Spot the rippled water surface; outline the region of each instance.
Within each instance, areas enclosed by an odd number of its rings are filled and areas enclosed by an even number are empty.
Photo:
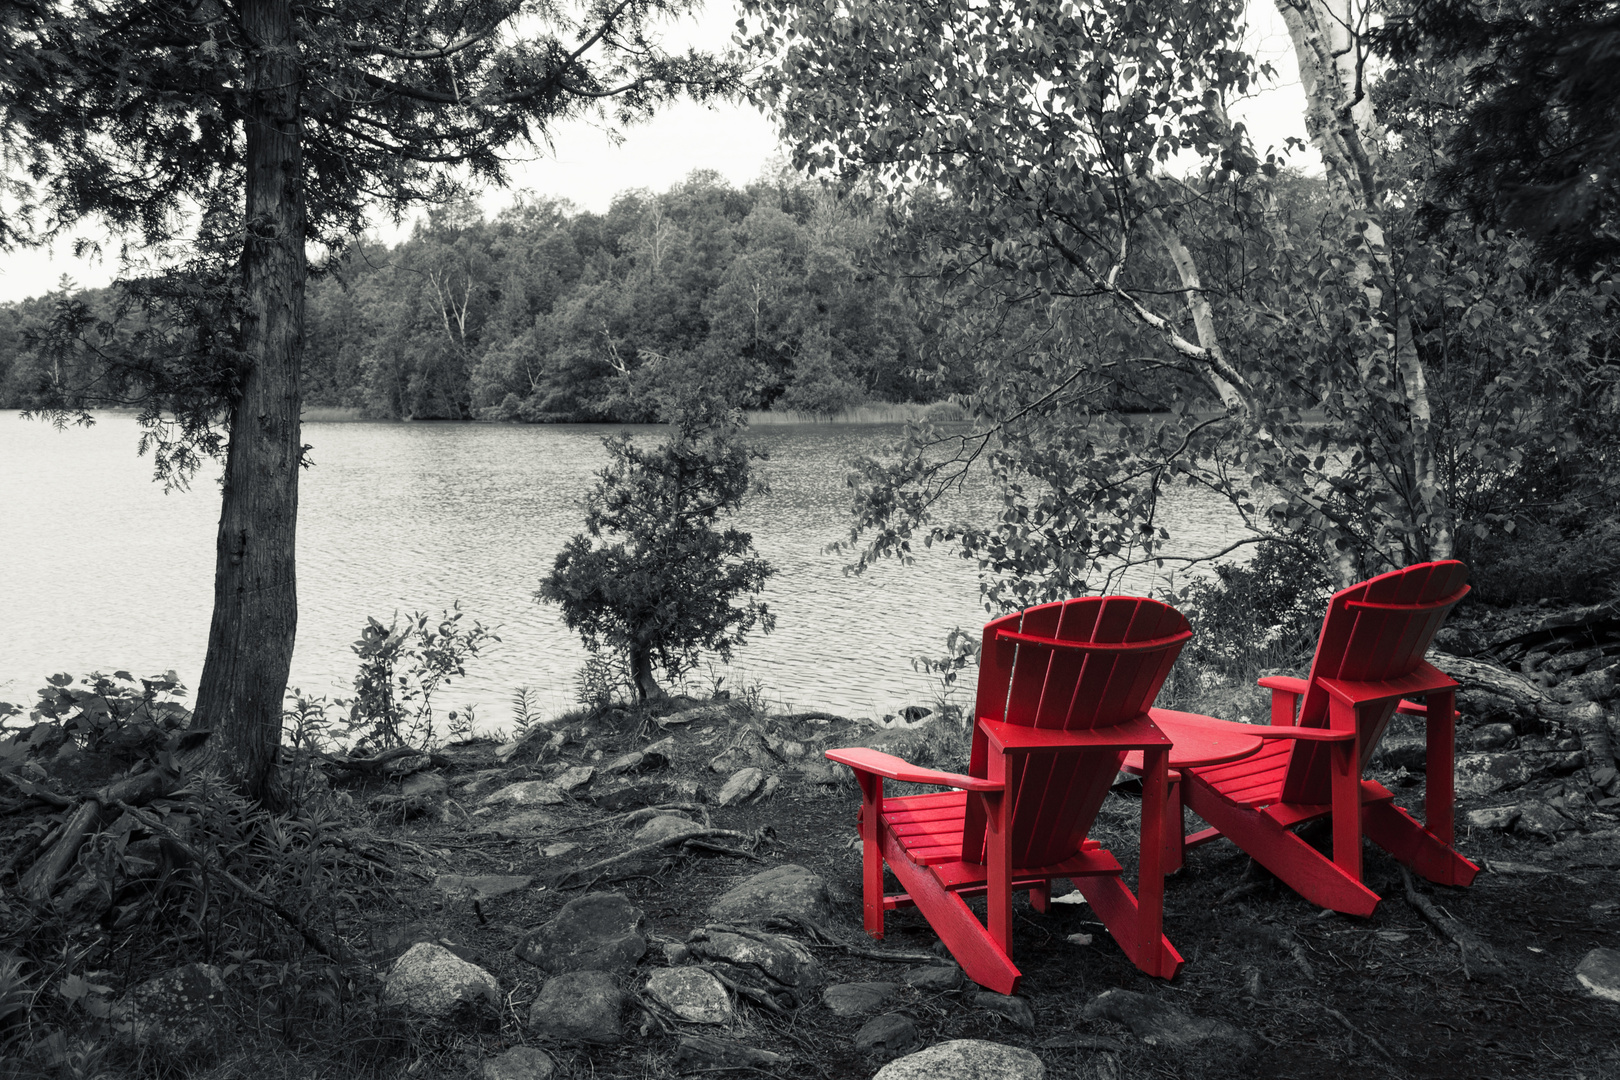
[[[530,599],[559,546],[582,526],[582,499],[606,457],[600,442],[609,427],[451,424],[308,423],[303,430],[315,465],[302,476],[299,534],[299,629],[291,682],[307,691],[344,695],[354,674],[351,646],[366,617],[444,608],[458,599],[469,616],[498,627],[501,640],[444,694],[443,707],[474,703],[482,727],[507,723],[515,688],[531,687],[548,713],[570,706],[584,651],[555,611]],[[202,666],[212,599],[213,546],[218,514],[217,468],[198,478],[189,491],[165,494],[136,450],[137,428],[129,416],[105,416],[94,428],[61,431],[8,414],[0,418],[0,698],[28,702],[49,672],[129,669],[142,674],[173,668],[194,687]],[[845,474],[852,455],[878,450],[898,433],[896,426],[818,426],[754,428],[750,438],[770,451],[763,468],[771,488],[741,516],[761,553],[780,570],[764,596],[778,620],[775,634],[754,637],[722,673],[728,687],[758,684],[771,705],[875,716],[934,697],[934,685],[910,666],[912,656],[940,654],[948,630],[985,621],[973,565],[943,551],[920,551],[913,566],[884,565],[858,578],[842,573],[845,557],[822,550],[847,532]],[[1176,492],[1164,518],[1182,551],[1209,551],[1241,535],[1231,511],[1199,492]],[[988,501],[969,498],[956,511],[989,515]],[[643,428],[636,437],[657,437],[661,429]]]

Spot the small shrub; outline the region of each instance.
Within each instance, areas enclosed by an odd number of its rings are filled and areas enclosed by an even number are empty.
[[[1195,582],[1174,599],[1193,625],[1194,636],[1184,649],[1181,662],[1201,665],[1226,678],[1248,681],[1262,669],[1298,667],[1309,663],[1333,584],[1326,562],[1318,554],[1280,542],[1262,545],[1249,563],[1218,565],[1214,578]]]
[[[755,627],[769,633],[775,618],[756,597],[775,569],[754,554],[751,535],[735,528],[717,529],[719,517],[739,509],[751,489],[750,460],[758,454],[736,442],[740,421],[699,411],[682,414],[669,441],[644,450],[622,435],[603,440],[611,460],[586,502],[586,533],[574,536],[561,551],[534,597],[560,606],[566,626],[579,633],[588,651],[622,654],[639,698],[663,696],[654,672],[657,667],[672,682],[697,663],[701,651],[713,651],[725,661]],[[588,665],[584,689],[598,702],[609,685]]]
[[[468,627],[461,625],[464,614],[456,603],[435,621],[423,612],[412,613],[401,626],[397,618],[388,626],[371,617],[352,648],[360,662],[350,712],[350,730],[359,733],[358,749],[377,750],[407,745],[426,750],[438,744],[433,698],[440,689],[465,673],[467,661],[476,658],[489,643],[500,641],[492,630],[475,621]],[[450,735],[470,731],[473,715],[470,710],[449,713]]]

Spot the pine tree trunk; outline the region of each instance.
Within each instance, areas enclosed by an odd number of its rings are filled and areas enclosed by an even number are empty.
[[[302,76],[290,3],[286,0],[246,0],[242,8],[243,27],[253,47],[247,74],[250,96],[246,135],[246,234],[242,262],[245,315],[242,330],[244,365],[240,395],[232,410],[217,547],[215,599],[204,669],[197,694],[195,727],[213,729],[216,758],[244,794],[273,801],[282,707],[296,631],[295,532],[301,447],[300,378],[306,268],[299,98]]]

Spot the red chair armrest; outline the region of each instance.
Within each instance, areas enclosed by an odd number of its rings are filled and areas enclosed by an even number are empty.
[[[1277,691],[1281,691],[1295,695],[1301,695],[1305,693],[1309,685],[1306,679],[1290,676],[1266,676],[1256,680],[1259,686]]]
[[[1404,699],[1399,702],[1396,713],[1427,717],[1428,713],[1427,705],[1415,703]]]
[[[1262,739],[1290,739],[1317,742],[1332,742],[1349,741],[1357,736],[1355,731],[1344,731],[1321,727],[1305,727],[1274,725],[1270,726],[1252,725],[1256,736]]]
[[[988,793],[1004,791],[1004,784],[1000,782],[914,766],[897,757],[867,748],[851,748],[829,749],[823,755],[829,760],[846,765],[853,769],[900,781],[939,785],[968,791]]]

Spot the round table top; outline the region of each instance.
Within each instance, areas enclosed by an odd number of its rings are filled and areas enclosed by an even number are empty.
[[[1150,718],[1174,743],[1169,752],[1168,767],[1174,769],[1220,764],[1249,756],[1261,748],[1263,741],[1259,736],[1249,732],[1258,725],[1238,723],[1190,713],[1155,708],[1150,710]],[[1127,755],[1123,766],[1126,770],[1140,772],[1143,765],[1142,751],[1133,751]]]

